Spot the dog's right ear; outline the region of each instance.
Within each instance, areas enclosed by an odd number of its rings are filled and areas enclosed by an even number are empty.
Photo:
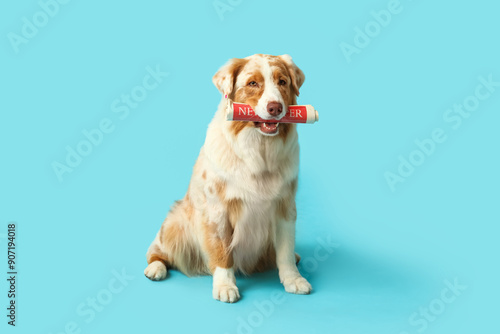
[[[226,64],[219,69],[217,73],[213,76],[212,80],[214,84],[217,88],[223,95],[227,94],[228,96],[232,94],[236,80],[236,78],[248,61],[247,59],[232,58],[234,59],[229,60]]]

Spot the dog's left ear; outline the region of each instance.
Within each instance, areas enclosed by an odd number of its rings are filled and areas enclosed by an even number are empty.
[[[217,73],[213,76],[212,80],[214,84],[221,93],[231,95],[233,91],[237,76],[241,71],[245,65],[249,61],[246,59],[234,58],[229,60],[226,64],[219,69]]]
[[[305,80],[305,76],[303,72],[297,66],[293,61],[291,56],[287,54],[279,56],[278,56],[286,65],[290,74],[292,82],[292,86],[294,90],[296,95],[299,96],[299,90]]]

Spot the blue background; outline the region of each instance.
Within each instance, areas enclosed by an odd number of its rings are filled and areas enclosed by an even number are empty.
[[[499,158],[500,88],[455,130],[442,119],[445,111],[474,93],[480,75],[500,80],[499,5],[493,1],[401,1],[402,11],[348,62],[340,48],[342,42],[353,44],[356,26],[362,29],[373,19],[369,12],[387,8],[390,1],[236,1],[220,18],[211,1],[103,1],[70,1],[16,53],[7,36],[12,32],[20,35],[24,16],[30,18],[41,9],[37,1],[4,2],[1,6],[0,188],[1,247],[6,249],[7,222],[18,223],[18,324],[15,329],[6,324],[6,280],[1,278],[1,331],[24,333],[61,333],[74,320],[82,333],[202,332],[207,333],[418,333],[423,327],[410,324],[409,316],[439,299],[448,279],[468,287],[421,332],[438,333],[498,332],[498,288]],[[307,76],[298,103],[314,105],[321,115],[319,124],[299,126],[301,157],[298,211],[297,251],[305,258],[313,259],[319,236],[339,244],[335,251],[307,273],[315,291],[309,296],[286,295],[270,314],[263,314],[254,303],[269,301],[273,291],[283,291],[276,272],[237,279],[243,299],[232,306],[211,299],[211,277],[190,278],[173,271],[165,282],[151,282],[143,276],[146,251],[173,201],[184,196],[194,163],[220,97],[210,78],[231,57],[244,57],[255,53],[290,54]],[[64,162],[67,144],[74,148],[84,137],[81,131],[95,129],[103,118],[111,119],[116,128],[60,183],[51,165],[55,161]],[[417,148],[413,140],[429,138],[434,128],[443,128],[448,138],[393,192],[384,178],[385,171],[397,172],[399,155],[406,157]],[[158,66],[170,75],[123,121],[110,109],[113,101],[143,82],[147,66]],[[115,269],[134,277],[91,321],[77,313],[78,306],[107,289]],[[7,271],[3,255],[1,268]]]

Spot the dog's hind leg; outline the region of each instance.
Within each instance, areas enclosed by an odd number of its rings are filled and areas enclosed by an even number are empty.
[[[167,274],[167,270],[172,269],[178,270],[189,276],[193,276],[197,275],[210,273],[200,249],[193,234],[195,230],[194,224],[194,209],[190,201],[188,195],[186,198],[177,202],[169,213],[155,239],[151,245],[147,253],[148,266],[144,272],[146,276],[152,280],[161,280],[166,278]]]
[[[149,248],[147,254],[147,260],[148,266],[144,272],[145,276],[154,281],[162,280],[167,277],[167,268],[169,263],[169,259],[166,253],[161,250],[161,246],[159,238],[161,231],[157,235],[153,242]]]

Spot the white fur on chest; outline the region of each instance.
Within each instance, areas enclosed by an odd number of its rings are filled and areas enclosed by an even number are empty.
[[[233,257],[236,269],[248,268],[254,265],[258,260],[266,246],[274,237],[275,227],[273,205],[269,202],[260,201],[258,202],[245,202],[242,215],[235,227],[231,246],[233,250]]]

